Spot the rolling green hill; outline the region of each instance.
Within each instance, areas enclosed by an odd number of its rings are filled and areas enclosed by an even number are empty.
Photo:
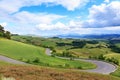
[[[58,54],[58,55],[63,53],[65,51],[69,51],[73,53],[73,55],[74,55],[81,58],[83,57],[88,58],[90,56],[97,56],[101,54],[106,54],[112,51],[110,50],[112,49],[108,48],[108,45],[105,41],[97,40],[81,39],[70,39],[54,38],[44,38],[40,37],[24,36],[12,36],[12,38],[13,40],[29,44],[37,45],[38,46],[49,47],[56,51],[55,55],[56,54]],[[73,48],[76,47],[72,45],[72,42],[77,40],[79,41],[83,41],[87,44],[84,45],[84,47],[80,48],[81,47],[77,48]]]
[[[10,40],[4,39],[0,39],[0,54],[3,55],[7,56],[11,58],[12,58],[26,62],[28,62],[32,64],[34,64],[46,66],[56,67],[69,68],[81,68],[83,69],[94,68],[97,67],[93,64],[85,62],[79,61],[74,61],[62,59],[57,58],[48,56],[45,53],[45,49],[41,47],[38,47],[22,43]]]

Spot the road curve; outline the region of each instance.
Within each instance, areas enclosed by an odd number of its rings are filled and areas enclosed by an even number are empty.
[[[94,60],[90,60],[80,59],[75,59],[78,60],[85,61],[86,62],[90,62],[97,65],[97,68],[96,69],[84,70],[80,70],[82,71],[91,72],[105,74],[110,74],[110,73],[115,71],[117,68],[116,66],[106,62]],[[10,58],[0,55],[0,60],[3,61],[14,64],[28,64],[17,60],[15,60]],[[50,56],[52,51],[48,48],[46,50],[46,54]],[[60,57],[58,58],[68,59],[70,58],[66,58]]]
[[[103,62],[103,61],[97,61],[97,60],[82,60],[82,61],[90,62],[97,65],[97,68],[96,69],[91,69],[91,70],[83,70],[83,71],[87,71],[87,72],[101,73],[101,74],[110,74],[111,72],[114,72],[117,69],[117,66],[110,64],[111,63]],[[81,60],[81,59],[80,59]]]
[[[10,58],[0,55],[0,61],[3,61],[14,64],[22,64],[23,65],[24,64],[28,64],[17,60],[15,60]]]
[[[87,62],[90,62],[97,65],[97,68],[88,70],[80,70],[83,71],[95,73],[106,74],[110,74],[110,73],[115,71],[117,68],[118,67],[114,65],[106,62],[94,60],[78,59],[75,60],[79,60]],[[51,54],[51,50],[48,48],[46,48],[46,54],[50,56]],[[58,58],[62,58],[64,57],[60,57]],[[67,59],[69,58],[65,58],[63,59]]]

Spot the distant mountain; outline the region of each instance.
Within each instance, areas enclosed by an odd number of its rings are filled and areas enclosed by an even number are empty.
[[[63,38],[81,38],[94,39],[107,39],[120,38],[120,34],[104,34],[96,35],[98,34],[94,35],[92,34],[88,35],[84,35],[74,34],[69,34],[67,35],[59,35],[56,37]]]
[[[74,34],[66,34],[62,35],[58,35],[57,37],[62,38],[82,38],[83,36],[84,35]]]

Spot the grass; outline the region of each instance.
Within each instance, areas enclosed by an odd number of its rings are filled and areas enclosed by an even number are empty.
[[[105,75],[97,74],[84,72],[69,70],[65,70],[48,68],[43,67],[31,66],[3,66],[5,67],[0,67],[0,72],[3,76],[7,78],[7,79],[12,78],[16,80],[120,80],[120,78],[114,77],[115,76]]]
[[[34,41],[32,42],[36,42],[40,44],[39,46],[41,46],[41,45],[54,47],[54,48],[56,51],[56,53],[60,54],[64,51],[69,50],[73,52],[74,54],[75,52],[75,55],[80,57],[81,59],[81,57],[86,58],[88,58],[90,56],[98,56],[100,54],[106,54],[111,52],[111,49],[107,47],[108,44],[104,41],[102,41],[98,40],[99,43],[94,44],[90,44],[88,43],[82,48],[74,49],[70,49],[74,47],[72,45],[58,46],[57,43],[66,43],[70,44],[76,39],[68,39],[54,38],[44,38],[36,37],[22,36],[12,36],[12,39],[15,40],[26,43],[27,41],[28,43],[31,38],[31,42]],[[86,39],[84,40],[88,41],[90,40]],[[100,46],[102,47],[97,47]]]
[[[90,49],[86,48],[80,48],[76,49],[72,49],[69,51],[71,51],[78,54],[78,56],[79,54],[81,58],[81,56],[84,57],[88,58],[90,56],[96,56],[102,54],[109,54],[107,53],[112,52],[107,48],[94,48]]]
[[[118,60],[119,61],[119,65],[120,63],[120,54],[115,53],[112,53],[105,55],[107,58],[114,58]],[[118,64],[118,69],[114,72],[110,74],[118,77],[120,77],[120,64],[119,66]]]
[[[45,54],[45,49],[41,47],[38,47],[22,43],[10,40],[4,39],[0,39],[0,54],[3,55],[7,56],[14,59],[25,61],[25,62],[29,60],[29,62],[30,60],[32,64],[34,64],[46,66],[56,67],[67,68],[77,68],[81,67],[83,69],[89,69],[94,68],[97,66],[95,65],[87,62],[79,61],[74,61],[62,59],[57,58],[53,57],[50,57]],[[38,58],[39,58],[39,63],[33,63],[32,61],[37,58]]]
[[[110,54],[106,54],[105,57],[108,58],[114,58],[118,60],[120,65],[120,54],[118,53],[108,53]]]
[[[115,77],[110,75],[105,75],[90,73],[85,72],[75,71],[68,69],[70,70],[65,70],[48,68],[35,66],[24,66],[12,65],[8,63],[1,61],[0,62],[0,75],[1,73],[4,77],[4,78],[8,79],[12,78],[18,80],[120,80],[120,78]],[[45,49],[41,47],[38,47],[22,43],[14,41],[4,39],[0,39],[0,54],[3,55],[16,59],[24,61],[27,61],[29,59],[31,61],[35,59],[36,57],[39,58],[40,62],[38,65],[42,65],[42,63],[48,64],[46,66],[56,67],[71,68],[75,68],[82,67],[82,69],[95,68],[96,66],[92,64],[83,62],[81,61],[72,61],[68,60],[60,59],[54,57],[50,57],[45,54]],[[73,51],[80,52],[83,56],[83,54],[86,50],[86,54],[88,52],[87,49],[83,48],[83,52],[82,54],[82,49],[73,49]],[[120,72],[120,68],[115,72],[111,74],[117,76],[119,77]],[[97,54],[97,51],[99,50],[93,49],[89,49],[92,51],[89,53],[93,54]],[[118,58],[119,58],[117,53],[117,56],[116,54],[112,55],[114,53],[111,53],[111,55],[106,54],[106,56],[114,56]],[[104,52],[108,51],[107,48],[104,48],[103,51]],[[91,53],[93,51],[96,53]],[[46,45],[48,44],[45,41]],[[99,52],[102,52],[102,48],[101,51]],[[52,42],[48,43],[51,44],[51,43]],[[67,65],[67,66],[64,65],[68,64]],[[89,46],[91,46],[90,44]]]
[[[117,43],[116,46],[118,46],[120,49],[120,43]]]
[[[11,64],[3,61],[0,61],[0,66],[6,66],[11,65]],[[13,65],[14,64],[12,64],[12,65]]]
[[[120,65],[117,70],[114,72],[110,74],[118,77],[120,77]]]
[[[74,70],[76,71],[69,69],[69,70],[53,68],[55,69],[52,68],[39,66],[32,66],[28,65],[30,66],[15,65],[1,61],[0,62],[0,71],[1,77],[0,77],[1,79],[0,80],[120,80],[120,78],[109,75],[103,75],[94,73],[90,73],[78,71]]]
[[[110,75],[105,75],[90,73],[78,71],[74,70],[76,71],[69,69],[70,70],[60,69],[55,68],[57,69],[55,69],[46,67],[38,66],[32,66],[28,65],[30,66],[15,65],[11,64],[1,61],[0,62],[0,70],[1,78],[0,80],[120,80],[120,78],[115,77]]]

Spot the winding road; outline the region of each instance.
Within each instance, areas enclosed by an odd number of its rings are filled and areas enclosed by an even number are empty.
[[[110,74],[110,73],[115,71],[117,68],[118,67],[114,65],[106,62],[94,60],[78,59],[74,59],[77,60],[79,60],[87,62],[90,62],[97,65],[97,68],[96,69],[84,70],[80,70],[83,71],[90,72],[104,74]],[[46,50],[46,54],[50,56],[52,51],[48,48]],[[57,57],[60,58],[64,59],[68,59],[70,58]]]
[[[76,60],[79,60],[87,62],[90,62],[97,65],[97,68],[96,69],[84,70],[80,70],[82,71],[91,72],[105,74],[111,74],[109,73],[113,72],[118,68],[116,66],[106,62],[94,60],[78,59],[74,59]],[[28,64],[17,60],[15,60],[10,58],[0,55],[0,60],[3,61],[14,64],[23,64],[21,65],[26,64]],[[49,57],[50,56],[52,51],[48,48],[46,49],[46,53]],[[69,59],[70,58],[58,57],[59,58],[65,59]]]

